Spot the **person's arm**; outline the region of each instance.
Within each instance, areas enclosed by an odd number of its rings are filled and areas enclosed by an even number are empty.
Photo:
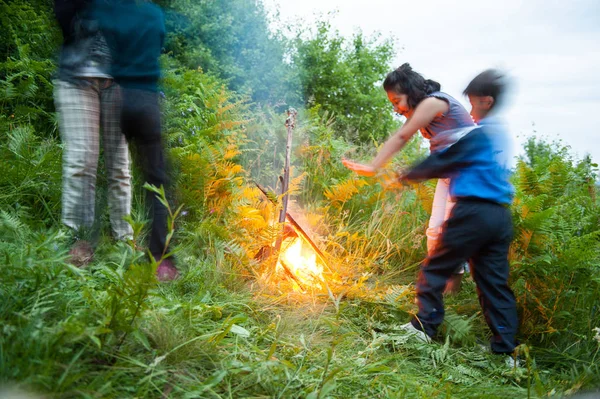
[[[373,168],[378,169],[385,165],[395,154],[401,150],[404,146],[414,135],[418,130],[427,126],[437,115],[442,114],[448,111],[449,107],[448,103],[440,99],[431,97],[423,100],[416,108],[414,113],[398,131],[390,138],[386,142],[380,151],[370,164]]]
[[[367,165],[345,160],[342,161],[345,166],[361,175],[368,176],[372,176],[392,158],[396,153],[400,151],[419,129],[426,127],[435,117],[448,111],[449,107],[448,103],[440,99],[431,97],[423,100],[416,108],[413,114],[399,130],[386,141],[377,156]]]
[[[475,129],[446,150],[434,153],[418,164],[406,173],[400,176],[400,180],[421,181],[434,178],[444,178],[449,177],[471,163],[471,155],[478,153],[482,150],[483,143],[481,133]]]

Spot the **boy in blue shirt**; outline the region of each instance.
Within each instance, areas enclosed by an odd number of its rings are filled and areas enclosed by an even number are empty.
[[[471,115],[479,126],[442,151],[436,152],[402,176],[401,180],[421,181],[433,178],[451,178],[450,194],[456,203],[451,215],[444,225],[439,247],[422,263],[416,287],[419,310],[416,316],[402,328],[426,340],[434,336],[444,317],[443,290],[452,274],[463,262],[469,261],[486,321],[492,332],[491,349],[496,354],[511,354],[516,346],[515,338],[518,326],[518,321],[515,297],[508,284],[509,272],[508,254],[513,235],[512,220],[509,207],[515,191],[509,181],[510,137],[495,115],[505,90],[504,77],[495,70],[486,70],[473,79],[463,93],[468,96],[472,106]]]

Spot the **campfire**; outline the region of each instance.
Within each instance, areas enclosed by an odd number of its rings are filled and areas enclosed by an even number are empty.
[[[273,255],[277,257],[275,265],[275,272],[286,277],[293,282],[294,291],[306,292],[308,288],[317,289],[328,288],[323,275],[323,268],[327,263],[322,253],[310,237],[305,231],[288,212],[290,163],[292,136],[295,125],[297,113],[294,109],[290,109],[285,123],[287,130],[286,161],[283,174],[280,178],[282,185],[282,206],[279,217],[279,222],[282,226],[283,230],[272,247],[266,247],[261,249],[255,258],[261,261],[265,261]],[[266,190],[258,184],[255,184],[269,200],[274,196],[269,196]]]
[[[284,275],[293,281],[295,291],[305,291],[309,288],[318,289],[324,289],[323,284],[325,281],[323,275],[323,266],[326,265],[322,255],[310,238],[288,213],[287,217],[288,225],[292,227],[294,233],[288,233],[282,242],[276,267],[276,272]]]

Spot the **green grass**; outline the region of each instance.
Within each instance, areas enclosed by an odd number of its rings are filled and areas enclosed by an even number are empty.
[[[184,276],[179,281],[158,285],[152,278],[152,265],[131,266],[144,257],[125,245],[102,241],[93,264],[86,270],[75,269],[64,262],[68,243],[60,233],[24,232],[26,245],[2,255],[7,264],[1,284],[0,313],[3,321],[0,339],[0,375],[3,382],[17,384],[29,390],[62,398],[134,397],[211,398],[510,398],[541,397],[598,385],[598,364],[587,364],[588,370],[575,358],[570,367],[563,367],[568,355],[530,347],[525,369],[506,370],[502,360],[482,350],[475,344],[488,336],[478,309],[473,283],[467,279],[460,295],[449,299],[447,327],[438,342],[428,345],[410,341],[396,329],[414,310],[410,285],[401,285],[400,276],[392,277],[398,284],[391,286],[360,283],[364,294],[342,299],[339,291],[332,297],[322,293],[302,294],[289,292],[277,295],[252,288],[252,281],[239,276],[231,278],[232,264],[216,268],[214,258],[194,256],[192,248],[183,245],[179,257]],[[137,316],[131,303],[138,293],[142,310]]]

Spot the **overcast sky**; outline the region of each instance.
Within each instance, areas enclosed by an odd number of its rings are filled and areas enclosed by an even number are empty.
[[[336,13],[330,20],[333,26],[348,37],[358,29],[369,35],[377,32],[396,39],[397,57],[392,61],[395,66],[407,61],[420,73],[441,83],[442,89],[468,105],[461,93],[469,81],[478,73],[487,68],[495,67],[507,70],[517,85],[506,115],[511,130],[520,141],[533,133],[552,139],[561,138],[579,156],[590,153],[595,162],[600,162],[600,0],[453,0],[395,0],[263,0],[269,11],[279,9],[282,21],[303,19],[309,23],[319,14]]]

